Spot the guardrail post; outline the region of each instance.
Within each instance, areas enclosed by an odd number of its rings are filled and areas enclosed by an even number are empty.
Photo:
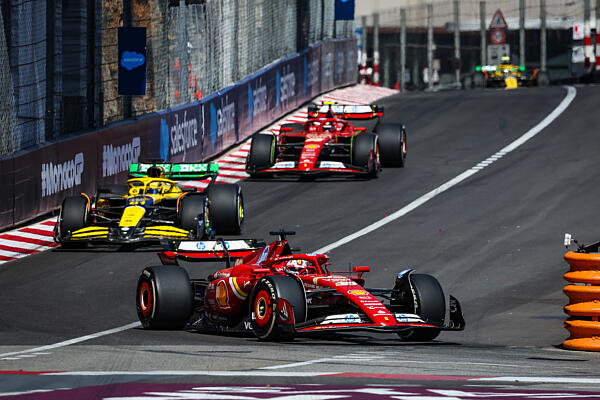
[[[564,323],[564,327],[569,331],[570,337],[562,343],[565,348],[576,350],[600,351],[600,253],[581,253],[571,251],[565,254],[564,259],[570,264],[570,271],[563,275],[566,281],[573,283],[566,286],[563,291],[569,298],[569,304],[564,307],[564,312],[570,316]]]
[[[487,31],[486,26],[486,22],[485,18],[486,10],[486,1],[480,1],[480,44],[481,48],[480,59],[481,57],[480,65],[486,65],[487,63],[486,34]]]
[[[373,84],[380,87],[379,64],[380,60],[379,43],[379,14],[374,12],[373,17]]]
[[[405,79],[406,71],[406,11],[403,7],[400,11],[401,19],[400,47],[400,69],[401,73],[400,80],[400,87],[401,91],[406,90],[406,77]]]
[[[460,7],[459,0],[454,0],[453,8],[454,14],[454,54],[455,60],[454,64],[455,72],[455,81],[457,85],[460,85],[461,80],[460,77],[461,64],[460,43]]]
[[[540,0],[540,61],[540,67],[541,71],[547,71],[547,58],[546,37],[547,37],[546,30],[546,0]]]
[[[526,47],[525,38],[525,0],[519,0],[519,11],[520,9],[519,16],[519,65],[524,66],[526,65],[525,54],[525,45]]]

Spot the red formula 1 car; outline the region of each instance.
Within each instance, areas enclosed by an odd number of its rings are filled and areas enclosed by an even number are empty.
[[[254,135],[246,164],[246,170],[253,178],[277,175],[302,175],[307,176],[345,174],[358,175],[375,178],[382,167],[404,167],[407,153],[406,130],[402,124],[386,124],[379,122],[383,115],[383,108],[376,105],[343,105],[326,102],[320,105],[312,105],[308,107],[309,120],[304,124],[294,123],[283,124],[277,136],[271,133],[261,133]]]
[[[448,302],[438,281],[430,275],[413,273],[411,269],[395,275],[393,288],[365,288],[363,274],[371,268],[358,266],[347,272],[329,272],[328,267],[329,258],[323,254],[293,254],[285,236],[294,232],[270,232],[279,236],[279,240],[268,245],[258,240],[183,241],[176,248],[159,254],[164,265],[145,268],[138,281],[136,301],[139,319],[146,329],[180,329],[186,327],[205,331],[254,333],[260,340],[286,340],[302,334],[321,332],[367,330],[396,333],[405,340],[423,341],[435,339],[442,330],[462,330],[465,325],[459,302],[451,295]],[[220,260],[226,264],[226,268],[218,270],[205,279],[190,279],[185,269],[177,265],[179,260],[194,261],[209,261]]]

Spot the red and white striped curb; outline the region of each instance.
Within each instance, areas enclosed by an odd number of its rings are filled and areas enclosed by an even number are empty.
[[[57,246],[53,241],[53,230],[57,219],[54,217],[26,227],[0,233],[0,264],[53,248]],[[318,98],[318,101],[325,100],[359,104],[370,104],[382,98],[398,93],[397,90],[381,87],[366,85],[355,85],[355,86],[339,89],[331,92]],[[248,177],[245,171],[245,163],[250,147],[250,138],[243,143],[215,160],[219,165],[219,174],[216,180],[217,183],[233,183]],[[284,123],[304,123],[307,119],[307,108],[304,107],[278,121],[264,130],[279,133],[279,127]],[[182,186],[202,188],[206,187],[209,181],[184,181]]]

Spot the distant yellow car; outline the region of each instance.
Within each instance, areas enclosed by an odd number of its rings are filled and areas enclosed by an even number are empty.
[[[537,68],[529,71],[523,66],[519,66],[507,63],[503,63],[498,65],[490,65],[476,66],[475,71],[472,76],[465,80],[465,87],[470,88],[499,87],[504,87],[508,89],[512,89],[518,86],[539,86],[544,87],[549,85],[550,81],[547,73]]]
[[[54,239],[67,248],[69,244],[102,243],[113,243],[120,244],[144,242],[156,242],[163,239],[172,240],[200,239],[207,238],[215,234],[239,234],[244,220],[243,198],[240,186],[236,184],[215,184],[214,181],[218,174],[218,163],[191,163],[185,164],[147,163],[145,164],[131,164],[128,184],[112,184],[99,187],[94,197],[83,193],[79,196],[66,198],[63,202],[54,232]],[[195,189],[184,189],[175,180],[202,180],[209,179],[210,183],[205,191],[197,193]]]

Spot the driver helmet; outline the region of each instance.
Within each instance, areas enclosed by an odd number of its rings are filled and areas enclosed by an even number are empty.
[[[304,260],[292,260],[290,261],[289,261],[285,264],[284,269],[288,272],[293,273],[297,273],[301,272],[304,268],[308,267],[310,264],[308,261]]]
[[[149,167],[147,171],[147,176],[153,178],[160,178],[162,175],[163,177],[163,171],[162,167],[154,165],[150,167]]]

